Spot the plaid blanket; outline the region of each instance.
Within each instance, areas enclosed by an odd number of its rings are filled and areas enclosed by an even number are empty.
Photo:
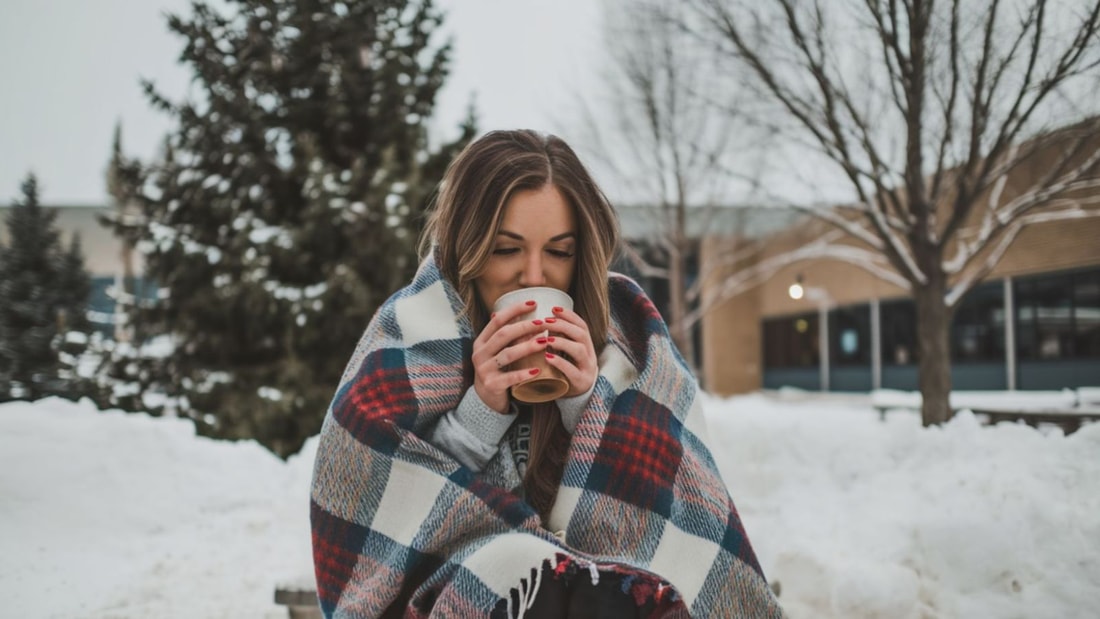
[[[662,616],[729,617],[782,617],[704,439],[705,431],[695,380],[670,341],[665,324],[649,299],[631,279],[613,274],[609,279],[612,321],[596,387],[573,435],[559,493],[546,524],[529,505],[507,490],[520,484],[507,446],[477,475],[420,437],[446,412],[456,407],[472,375],[469,359],[474,335],[457,294],[428,258],[411,284],[389,299],[367,327],[347,367],[322,428],[312,487],[311,521],[318,596],[324,615],[339,617],[519,617],[533,603],[542,578],[572,575],[598,582],[601,573],[621,576],[625,592],[660,608]]]

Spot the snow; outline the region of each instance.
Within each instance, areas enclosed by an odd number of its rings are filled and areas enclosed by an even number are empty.
[[[1100,588],[1100,423],[1087,424],[1067,438],[1060,430],[1009,424],[987,427],[965,411],[943,427],[924,429],[913,411],[895,410],[880,419],[868,396],[836,399],[795,392],[703,399],[715,455],[767,576],[781,588],[780,601],[791,617],[1077,617],[1090,615]],[[89,403],[49,399],[0,405],[0,592],[0,615],[25,617],[286,617],[286,610],[272,602],[277,584],[312,585],[307,493],[317,440],[284,463],[252,441],[226,442],[197,437],[188,421],[96,409]]]
[[[1100,438],[1100,424],[1090,424],[1066,438],[1058,429],[1037,429],[1009,423],[986,428],[967,410],[942,427],[924,429],[916,413],[894,411],[882,420],[864,404],[806,399],[784,402],[757,395],[709,403],[711,432],[718,461],[767,575],[782,585],[780,600],[791,617],[1083,617],[1100,597]]]
[[[6,532],[0,538],[0,616],[20,617],[286,617],[286,610],[273,604],[274,586],[294,575],[309,574],[308,488],[315,442],[285,463],[253,442],[224,442],[196,437],[190,421],[114,411],[97,413],[91,404],[49,399],[33,403],[11,403],[0,406],[0,514]]]
[[[1065,389],[1060,391],[1007,391],[1001,392],[979,391],[955,391],[950,396],[950,404],[952,408],[972,407],[1033,409],[1073,407],[1077,405],[1080,390]],[[922,400],[920,393],[888,389],[881,389],[871,392],[871,400],[875,406],[889,408],[919,408]]]

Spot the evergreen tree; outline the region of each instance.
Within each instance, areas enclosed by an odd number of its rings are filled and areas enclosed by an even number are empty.
[[[92,328],[87,315],[87,310],[92,288],[90,275],[86,268],[80,232],[74,232],[67,251],[59,252],[58,285],[59,296],[58,301],[61,313],[59,326],[64,330],[86,333]]]
[[[22,185],[23,199],[14,203],[6,221],[9,244],[0,250],[0,399],[37,399],[46,395],[78,397],[81,393],[74,381],[62,372],[58,349],[70,330],[87,331],[88,325],[85,313],[90,292],[90,279],[84,268],[79,239],[75,238],[68,252],[62,250],[56,225],[56,212],[44,209],[39,205],[37,180],[31,173]]]
[[[107,190],[112,202],[113,212],[100,218],[101,223],[110,226],[116,223],[122,223],[133,217],[140,217],[138,199],[143,171],[140,162],[124,156],[122,146],[122,126],[120,121],[115,128],[111,157],[106,174]],[[132,304],[139,295],[135,264],[135,246],[140,237],[137,232],[139,228],[120,226],[115,228],[123,244],[122,257],[123,273],[116,289],[112,289],[111,294],[116,304],[125,308]]]
[[[149,284],[137,276],[137,245],[148,232],[142,190],[146,172],[139,161],[123,155],[121,122],[116,124],[110,158],[105,175],[108,194],[111,198],[111,212],[100,216],[100,223],[112,228],[122,243],[122,274],[106,292],[114,303],[115,329],[112,338],[94,341],[88,352],[99,359],[99,366],[96,372],[100,398],[97,402],[101,408],[113,407],[159,415],[165,410],[162,405],[149,406],[144,394],[155,395],[160,402],[166,393],[177,391],[165,382],[171,377],[171,355],[150,354],[146,342],[158,334],[167,334],[167,327],[155,320],[155,313],[142,306],[148,296],[144,288]],[[170,145],[166,138],[162,166],[170,167],[174,162]],[[134,322],[140,313],[141,321]]]
[[[410,278],[416,267],[415,246],[427,187],[439,181],[439,157],[447,156],[474,134],[472,126],[465,129],[459,142],[430,153],[425,129],[448,69],[449,44],[434,41],[442,18],[430,0],[332,3],[309,0],[231,0],[224,15],[197,1],[189,18],[170,16],[169,27],[186,41],[180,60],[192,67],[197,98],[173,104],[146,83],[150,102],[173,116],[176,124],[162,158],[128,181],[140,205],[141,217],[114,223],[145,254],[145,276],[158,284],[157,302],[131,310],[136,352],[155,334],[168,334],[175,349],[158,363],[125,364],[142,372],[141,389],[162,389],[180,414],[191,416],[202,434],[226,438],[254,438],[282,456],[296,452],[307,437],[316,433],[349,355],[378,304]]]
[[[93,328],[87,314],[92,288],[91,276],[87,270],[79,233],[74,233],[67,251],[59,255],[58,325],[60,329],[52,345],[59,359],[58,382],[52,394],[75,400],[85,396],[102,403],[103,398],[93,376],[82,376],[83,356],[90,351],[95,352],[90,340]]]

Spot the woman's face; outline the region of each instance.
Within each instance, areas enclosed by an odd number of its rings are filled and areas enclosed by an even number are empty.
[[[573,279],[576,262],[577,240],[576,219],[572,209],[554,185],[548,183],[538,190],[520,190],[513,194],[505,206],[502,224],[494,242],[492,253],[483,271],[474,281],[480,299],[486,308],[492,309],[497,299],[505,293],[526,287],[545,286],[568,292]]]

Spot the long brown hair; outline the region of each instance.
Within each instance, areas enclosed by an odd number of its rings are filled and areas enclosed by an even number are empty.
[[[576,215],[577,226],[577,259],[571,289],[575,310],[587,323],[597,355],[605,346],[610,318],[607,279],[609,265],[619,242],[618,220],[609,202],[572,149],[561,138],[528,130],[491,131],[469,145],[454,159],[447,170],[421,240],[422,256],[433,250],[438,269],[460,294],[473,329],[478,333],[488,321],[489,309],[484,307],[473,284],[489,260],[508,200],[518,191],[540,189],[549,183],[559,190]],[[528,500],[545,519],[556,498],[570,439],[554,406],[546,405],[534,408],[528,467],[523,483]]]

